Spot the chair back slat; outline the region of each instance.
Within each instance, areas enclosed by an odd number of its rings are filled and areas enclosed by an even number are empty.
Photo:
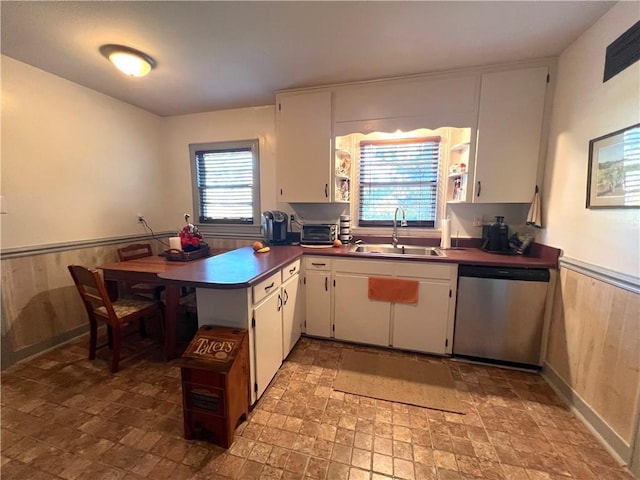
[[[136,244],[132,244],[118,249],[118,253],[120,261],[126,261],[145,257],[152,256],[153,254],[150,244],[146,243],[138,243]]]
[[[97,270],[78,265],[70,265],[68,268],[89,315],[97,315],[96,310],[101,307],[105,308],[111,324],[116,317],[114,310],[102,278]],[[99,316],[104,317],[104,315]]]

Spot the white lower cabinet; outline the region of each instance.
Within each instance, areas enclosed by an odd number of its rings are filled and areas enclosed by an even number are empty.
[[[256,359],[255,370],[255,378],[256,398],[260,398],[267,386],[282,364],[283,354],[282,346],[283,342],[282,313],[282,300],[279,290],[269,296],[253,309],[254,339],[254,346]]]
[[[298,274],[296,274],[283,283],[280,294],[282,299],[282,359],[286,358],[301,336],[301,327],[304,296],[298,294],[300,278]]]
[[[414,304],[398,303],[393,303],[393,321],[392,346],[401,349],[441,354],[450,353],[451,349],[452,336],[449,334],[451,301],[450,294],[452,295],[450,284],[420,279],[419,284],[419,294],[418,303]]]
[[[436,264],[425,262],[363,260],[335,260],[333,264],[333,274],[335,281],[333,292],[334,298],[334,335],[336,339],[436,354],[450,354],[452,350],[452,343],[457,277],[457,265],[449,264]],[[368,297],[369,277],[379,277],[404,279],[418,281],[418,300],[416,304],[373,300]]]
[[[304,257],[304,281],[305,291],[304,296],[306,301],[305,310],[304,331],[306,335],[327,338],[331,337],[331,321],[332,317],[331,290],[330,286],[332,281],[331,274],[331,263],[330,259],[321,257]]]
[[[336,339],[383,346],[389,346],[389,336],[391,303],[368,300],[368,276],[360,274],[355,274],[336,272],[335,277],[334,300],[334,335]]]

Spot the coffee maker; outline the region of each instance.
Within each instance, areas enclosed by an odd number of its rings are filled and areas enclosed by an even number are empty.
[[[288,222],[288,216],[285,212],[277,211],[265,211],[262,215],[262,224],[265,243],[268,245],[273,245],[284,244],[287,242]]]
[[[489,252],[496,253],[510,253],[509,240],[509,227],[504,222],[504,216],[495,216],[495,222],[487,226],[483,226],[483,240],[482,249]]]

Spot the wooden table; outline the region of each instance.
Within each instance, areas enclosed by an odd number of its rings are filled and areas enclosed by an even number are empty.
[[[103,271],[105,284],[112,299],[117,299],[118,293],[118,282],[135,283],[162,284],[158,275],[167,272],[189,265],[206,260],[206,258],[186,262],[170,261],[160,256],[151,256],[132,260],[101,265],[96,267]],[[176,357],[176,337],[178,310],[181,289],[180,285],[175,284],[171,285],[167,284],[165,292],[165,353],[168,361]],[[224,250],[218,251],[212,250],[212,254],[220,253]]]

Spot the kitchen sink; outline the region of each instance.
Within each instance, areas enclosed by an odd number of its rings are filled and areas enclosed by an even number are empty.
[[[440,257],[446,256],[441,250],[435,247],[427,247],[404,245],[399,245],[395,247],[389,244],[368,244],[366,245],[358,245],[354,247],[352,251],[358,253],[373,253],[397,255],[433,256]]]

